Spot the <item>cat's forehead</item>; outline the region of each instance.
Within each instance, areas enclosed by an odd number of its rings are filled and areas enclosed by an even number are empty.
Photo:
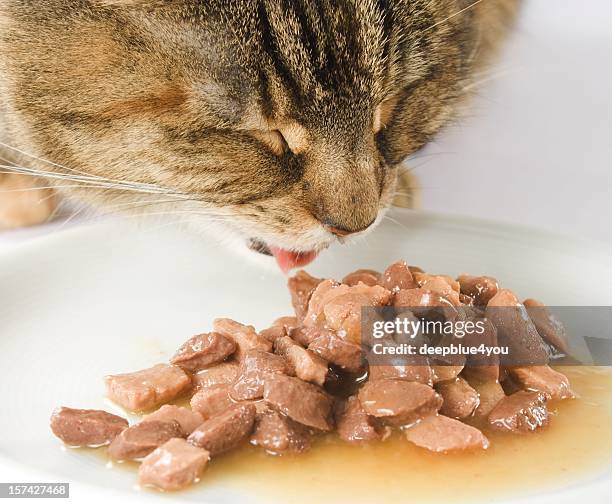
[[[374,110],[392,84],[385,79],[388,63],[384,58],[384,39],[365,32],[357,26],[334,32],[333,28],[321,26],[313,21],[302,20],[299,28],[289,14],[283,18],[273,11],[258,11],[257,27],[248,39],[242,31],[244,27],[230,25],[216,26],[209,23],[192,32],[192,36],[198,39],[202,61],[197,89],[217,104],[227,101],[227,112],[248,109],[251,114],[256,107],[262,118],[291,119],[309,128],[351,128],[373,114]]]
[[[437,31],[420,29],[432,23],[430,19],[419,19],[418,8],[405,9],[368,0],[329,3],[316,0],[291,1],[287,0],[227,2],[212,0],[204,3],[195,2],[169,18],[163,16],[149,24],[149,31],[183,73],[182,77],[194,92],[194,101],[201,102],[218,127],[235,127],[256,109],[259,123],[272,119],[296,122],[307,129],[342,133],[370,127],[369,122],[375,122],[378,106],[399,91],[434,71],[437,53],[443,45],[431,42]],[[424,0],[414,0],[411,5],[430,4]]]

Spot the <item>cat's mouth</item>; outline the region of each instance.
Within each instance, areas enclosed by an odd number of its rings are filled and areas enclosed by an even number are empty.
[[[286,273],[292,269],[305,266],[313,261],[318,256],[318,251],[314,250],[308,251],[293,251],[269,245],[260,240],[252,238],[248,240],[248,247],[254,251],[266,255],[273,256],[282,271]]]

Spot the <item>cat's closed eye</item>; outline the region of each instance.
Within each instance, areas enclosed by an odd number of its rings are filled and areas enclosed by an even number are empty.
[[[373,120],[373,130],[374,134],[379,133],[391,120],[394,110],[398,104],[400,98],[399,94],[395,94],[385,99],[376,107]]]
[[[250,134],[264,144],[274,155],[281,156],[290,150],[287,142],[285,138],[279,130],[252,130]]]
[[[251,131],[252,135],[266,145],[274,154],[279,156],[289,152],[296,154],[300,154],[304,152],[308,145],[308,134],[305,128],[294,122],[284,122],[278,124],[270,123],[270,129],[260,129]]]

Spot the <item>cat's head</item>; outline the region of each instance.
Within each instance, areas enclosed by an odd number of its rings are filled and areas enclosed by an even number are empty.
[[[323,248],[336,239],[368,230],[392,200],[398,163],[428,140],[449,117],[469,74],[479,38],[474,15],[452,16],[467,2],[456,0],[369,1],[328,2],[321,0],[166,1],[124,0],[90,1],[48,0],[43,6],[14,0],[4,11],[2,43],[10,79],[9,91],[20,132],[29,139],[26,146],[54,162],[97,177],[167,189],[168,205],[156,208],[150,195],[148,209],[171,208],[207,225],[208,218],[255,248],[309,252]],[[81,196],[105,205],[122,205],[126,198],[144,197],[136,192],[76,188]]]

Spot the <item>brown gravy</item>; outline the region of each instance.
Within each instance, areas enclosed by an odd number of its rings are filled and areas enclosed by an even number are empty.
[[[346,444],[331,436],[322,438],[304,455],[273,457],[253,447],[246,447],[217,459],[208,466],[200,483],[186,492],[197,492],[204,484],[231,488],[233,492],[255,495],[264,502],[360,502],[395,503],[408,501],[490,501],[492,497],[519,496],[578,482],[601,473],[612,465],[612,368],[568,366],[558,369],[566,374],[580,399],[551,403],[551,410],[556,413],[547,430],[534,434],[516,435],[485,431],[491,442],[491,448],[485,452],[461,454],[432,454],[409,443],[398,433],[386,441],[359,446]]]

